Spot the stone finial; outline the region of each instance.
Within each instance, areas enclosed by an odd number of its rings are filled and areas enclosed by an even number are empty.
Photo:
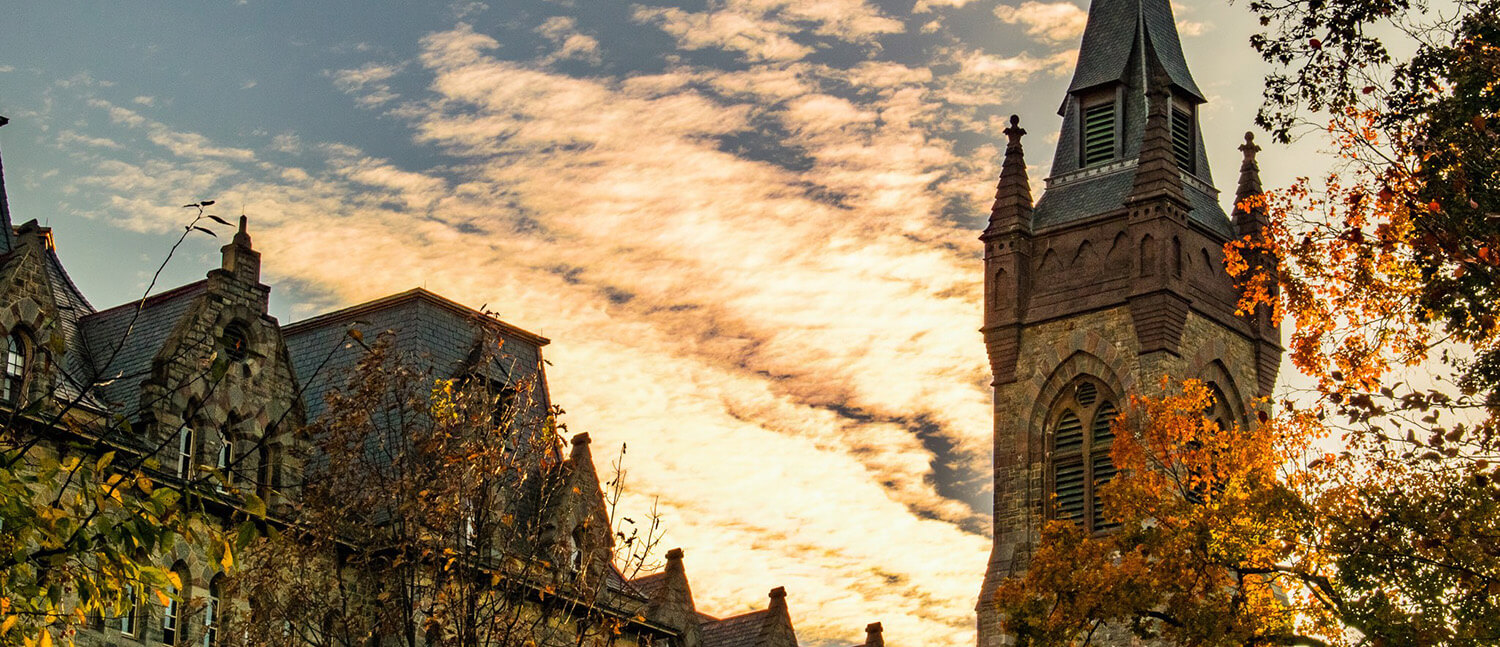
[[[672,568],[674,564],[680,566],[684,556],[684,552],[682,548],[674,548],[669,550],[668,550],[665,556],[668,561],[667,568]]]
[[[236,245],[251,249],[251,239],[247,231],[248,220],[246,215],[239,216],[239,223],[238,230],[231,241]]]
[[[591,443],[591,439],[588,433],[584,432],[585,433],[579,433],[572,437],[571,444],[576,447],[582,445],[588,445]]]
[[[1029,231],[1033,206],[1021,138],[1027,133],[1019,124],[1019,116],[1011,115],[1009,125],[1003,132],[1007,138],[1007,143],[990,219],[984,235],[1016,230]]]
[[[866,629],[866,639],[863,647],[884,647],[883,636],[883,628],[881,622],[875,622],[867,625]]]
[[[1170,79],[1164,69],[1157,65],[1150,74],[1147,91],[1149,109],[1142,140],[1134,182],[1126,204],[1162,197],[1174,199],[1182,204],[1186,203],[1180,172],[1174,152],[1171,127],[1172,96]]]
[[[781,605],[785,605],[784,601],[787,595],[785,588],[779,586],[770,590],[768,595],[772,602],[771,603],[773,607],[777,605],[779,600]]]
[[[1255,144],[1253,132],[1245,132],[1245,143],[1238,147],[1243,155],[1235,197],[1236,204],[1235,211],[1237,218],[1240,212],[1239,204],[1247,198],[1263,192],[1259,174],[1258,162],[1256,157],[1261,148]]]

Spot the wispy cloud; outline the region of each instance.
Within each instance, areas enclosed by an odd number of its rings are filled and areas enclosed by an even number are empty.
[[[1074,3],[1066,0],[1051,3],[1028,0],[1018,6],[1004,5],[997,5],[994,10],[995,15],[1005,23],[1023,25],[1028,35],[1043,42],[1055,44],[1074,43],[1080,39],[1087,22],[1087,13]]]
[[[892,640],[954,645],[972,642],[972,608],[988,545],[986,516],[975,509],[988,476],[990,431],[989,379],[977,327],[980,280],[972,221],[954,213],[979,213],[993,180],[985,152],[959,154],[953,141],[933,133],[932,123],[989,123],[973,109],[982,85],[1052,72],[1056,57],[999,56],[947,47],[928,64],[877,59],[828,64],[803,51],[828,38],[873,51],[902,25],[865,3],[766,2],[717,3],[703,13],[637,6],[640,23],[704,47],[741,54],[747,64],[728,70],[685,63],[647,74],[578,78],[553,69],[548,59],[506,60],[497,39],[464,24],[422,37],[416,61],[374,62],[327,74],[357,105],[379,105],[404,126],[412,143],[445,163],[417,169],[340,142],[309,142],[299,133],[266,134],[254,150],[220,144],[100,99],[93,104],[128,134],[155,146],[152,156],[119,155],[106,148],[74,149],[95,171],[81,183],[118,195],[109,208],[124,225],[148,231],[176,221],[183,194],[244,202],[270,282],[292,282],[311,295],[299,315],[422,284],[469,304],[488,303],[507,319],[552,336],[550,383],[574,428],[592,431],[603,463],[611,445],[627,442],[633,507],[659,496],[672,544],[685,546],[701,609],[725,615],[761,605],[770,586],[787,585],[804,644],[844,644],[872,619],[883,621]],[[585,31],[573,20],[550,20],[529,28],[574,59],[602,47],[567,44]],[[713,21],[740,20],[787,43],[737,41]],[[698,35],[676,25],[681,22],[709,26]]]

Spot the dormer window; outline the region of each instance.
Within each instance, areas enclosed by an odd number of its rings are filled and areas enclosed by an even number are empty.
[[[1179,168],[1190,173],[1194,171],[1195,154],[1193,106],[1179,99],[1174,98],[1172,102],[1171,123],[1172,144],[1175,159]]]
[[[1081,167],[1086,167],[1107,162],[1116,157],[1116,130],[1117,114],[1114,94],[1110,93],[1093,102],[1085,104],[1082,109]]]

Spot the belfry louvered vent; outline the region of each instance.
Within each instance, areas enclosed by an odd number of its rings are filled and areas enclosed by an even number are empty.
[[[1077,459],[1066,462],[1059,462],[1056,466],[1055,478],[1056,512],[1055,517],[1060,519],[1083,520],[1087,504],[1085,489],[1085,467],[1082,461]]]
[[[1114,477],[1117,471],[1112,461],[1110,451],[1114,435],[1111,424],[1118,412],[1111,402],[1106,401],[1100,405],[1096,412],[1092,425],[1090,443],[1092,458],[1091,463],[1092,477],[1091,481],[1094,530],[1104,530],[1118,525],[1106,521],[1104,514],[1100,488]]]
[[[1192,118],[1189,112],[1174,107],[1172,111],[1171,126],[1173,151],[1179,168],[1191,172],[1193,171],[1193,159],[1194,155]]]
[[[1107,451],[1114,437],[1112,423],[1118,412],[1112,402],[1105,402],[1098,408],[1093,422],[1092,433],[1092,446],[1095,451]]]
[[[1088,166],[1109,161],[1115,157],[1115,107],[1112,102],[1095,105],[1085,108],[1083,114],[1083,131],[1082,166]]]
[[[1081,452],[1083,447],[1083,425],[1081,421],[1071,410],[1065,414],[1059,421],[1054,436],[1054,452],[1058,455],[1072,454]]]

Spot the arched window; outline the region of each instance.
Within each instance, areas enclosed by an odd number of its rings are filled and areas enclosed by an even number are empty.
[[[6,339],[3,382],[0,382],[0,400],[12,404],[20,404],[23,398],[25,374],[27,370],[29,345],[27,337],[23,331],[15,330]]]
[[[1107,530],[1111,526],[1104,518],[1099,488],[1114,477],[1116,470],[1110,457],[1110,450],[1114,436],[1111,424],[1118,412],[1114,397],[1102,383],[1090,377],[1082,377],[1067,386],[1053,407],[1048,434],[1048,480],[1051,502],[1049,513],[1052,518],[1071,520],[1091,531]]]
[[[210,582],[208,596],[203,611],[203,632],[200,643],[201,647],[214,647],[217,642],[217,633],[219,621],[221,592],[223,575],[217,575]]]
[[[176,475],[180,478],[185,480],[191,478],[194,464],[194,454],[195,430],[190,426],[185,424],[178,430],[177,447]]]
[[[1204,417],[1214,422],[1220,431],[1227,429],[1234,424],[1237,418],[1227,397],[1217,383],[1209,382],[1207,386],[1213,400],[1204,408]]]

